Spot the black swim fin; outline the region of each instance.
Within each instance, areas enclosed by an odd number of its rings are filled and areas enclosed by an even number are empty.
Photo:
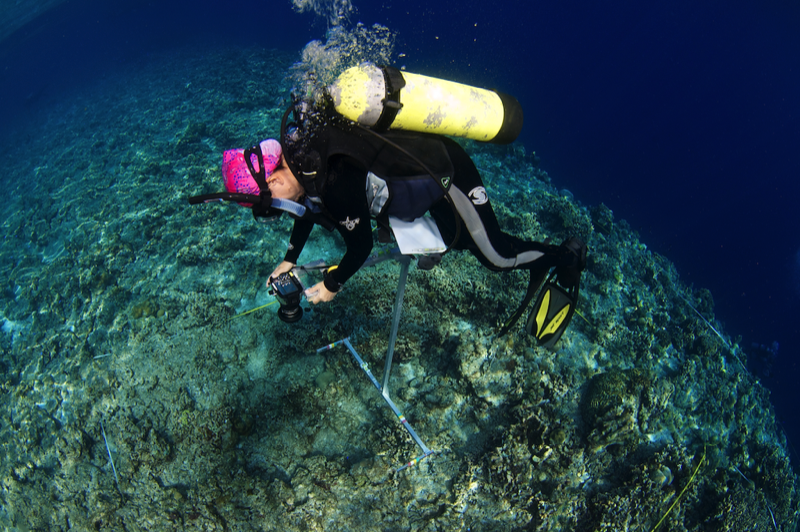
[[[538,291],[538,297],[527,322],[526,331],[536,337],[540,346],[552,347],[560,338],[567,327],[575,311],[578,299],[581,274],[586,265],[587,247],[580,238],[572,237],[561,244],[558,249],[560,264],[551,270],[548,277],[548,270],[530,270],[530,277],[527,291],[522,303],[507,322],[501,328],[497,336],[505,335],[522,315]]]
[[[578,283],[567,289],[560,286],[554,281],[555,271],[545,283],[533,307],[526,326],[526,331],[534,336],[542,347],[552,347],[560,338],[568,326],[575,311],[578,297]]]

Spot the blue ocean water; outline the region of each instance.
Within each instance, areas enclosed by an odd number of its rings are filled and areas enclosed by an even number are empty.
[[[527,115],[520,141],[542,159],[542,165],[586,204],[604,203],[634,228],[649,247],[673,260],[688,283],[711,290],[717,316],[746,350],[776,341],[780,346],[769,373],[761,373],[790,440],[800,442],[799,404],[800,292],[798,285],[800,159],[796,155],[800,140],[800,69],[796,66],[800,55],[800,8],[791,2],[671,2],[666,6],[627,1],[604,4],[568,0],[555,3],[509,2],[486,8],[477,3],[437,2],[384,2],[373,18],[401,31],[408,70],[435,71],[482,86],[497,87],[518,97]]]
[[[603,5],[586,2],[484,4],[446,1],[424,2],[386,0],[379,5],[356,5],[353,21],[383,24],[397,32],[398,63],[411,71],[499,89],[518,97],[526,113],[526,124],[520,142],[540,159],[540,166],[585,205],[604,204],[639,232],[642,243],[673,261],[685,282],[712,292],[715,315],[750,356],[752,367],[767,388],[789,441],[798,448],[800,433],[797,353],[800,349],[800,328],[796,323],[800,301],[800,216],[796,207],[800,192],[800,161],[795,155],[800,142],[800,73],[798,69],[800,10],[787,2],[674,2],[667,6],[625,2]],[[0,138],[6,146],[30,140],[12,135],[49,108],[125,69],[138,68],[166,50],[190,47],[256,46],[296,53],[310,40],[324,38],[327,23],[312,14],[295,14],[288,2],[121,2],[74,1],[62,4],[25,26],[0,46]],[[63,248],[56,243],[44,256],[55,257]]]

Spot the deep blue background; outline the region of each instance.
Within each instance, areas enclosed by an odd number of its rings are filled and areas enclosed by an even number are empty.
[[[625,0],[601,3],[585,1],[472,3],[456,0],[385,0],[378,6],[364,0],[354,21],[380,22],[399,32],[398,53],[409,70],[502,90],[519,97],[527,117],[521,141],[538,155],[559,186],[570,189],[586,206],[603,202],[640,232],[643,243],[676,263],[684,280],[714,293],[717,315],[729,333],[743,335],[742,344],[779,342],[781,346],[772,376],[764,378],[791,441],[800,443],[800,423],[794,409],[800,402],[798,355],[800,351],[800,214],[797,207],[800,191],[800,10],[795,2],[772,0],[756,2],[686,0],[658,3]],[[0,47],[0,136],[31,115],[34,108],[67,96],[69,91],[165,48],[193,43],[241,43],[297,51],[310,39],[324,37],[325,24],[312,15],[293,14],[288,0],[122,1],[112,5],[95,0],[71,0],[24,28]]]

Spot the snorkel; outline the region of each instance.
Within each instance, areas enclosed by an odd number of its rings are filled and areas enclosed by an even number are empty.
[[[267,192],[259,195],[224,192],[193,196],[188,200],[191,205],[206,203],[230,201],[240,203],[251,204],[254,216],[257,220],[269,223],[276,221],[283,212],[287,212],[294,219],[307,219],[308,210],[305,206],[287,199],[272,198],[267,188]]]

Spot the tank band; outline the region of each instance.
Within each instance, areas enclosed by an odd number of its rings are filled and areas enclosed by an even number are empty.
[[[382,100],[383,108],[379,118],[373,129],[379,132],[386,132],[394,121],[399,111],[402,107],[402,103],[400,103],[400,91],[406,84],[405,80],[402,75],[401,71],[393,67],[387,66],[380,66],[384,79],[386,90],[386,97]]]

